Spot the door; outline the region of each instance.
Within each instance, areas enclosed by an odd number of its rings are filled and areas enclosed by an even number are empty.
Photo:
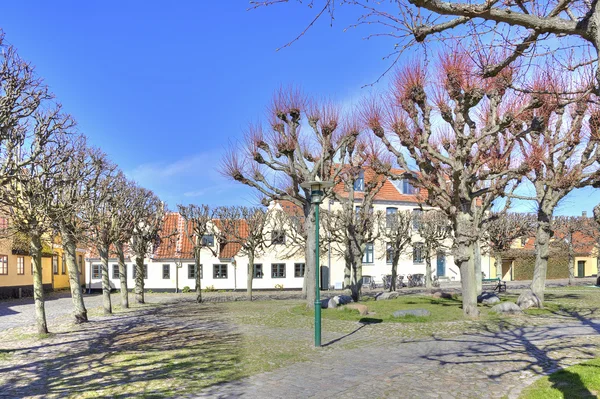
[[[437,255],[437,269],[436,273],[438,277],[443,276],[445,276],[445,254],[442,252],[438,252]]]
[[[577,276],[580,277],[585,277],[585,261],[578,261],[578,272]]]

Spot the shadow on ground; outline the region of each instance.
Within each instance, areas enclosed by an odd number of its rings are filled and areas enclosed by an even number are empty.
[[[219,319],[217,305],[200,305],[190,302],[182,302],[142,310],[87,323],[76,331],[57,335],[28,347],[12,349],[10,360],[0,361],[0,396],[17,397],[39,396],[48,397],[168,397],[187,391],[197,391],[213,384],[240,378],[239,363],[240,337],[231,326]]]

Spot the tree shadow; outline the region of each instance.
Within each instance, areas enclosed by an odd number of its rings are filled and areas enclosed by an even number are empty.
[[[241,339],[239,334],[218,315],[225,310],[192,303],[172,303],[167,305],[144,309],[136,312],[93,321],[79,326],[69,333],[56,334],[39,345],[12,348],[10,362],[0,362],[0,392],[8,397],[51,396],[61,397],[86,395],[117,398],[136,397],[171,397],[184,388],[196,392],[211,385],[240,378],[242,374],[239,367]]]

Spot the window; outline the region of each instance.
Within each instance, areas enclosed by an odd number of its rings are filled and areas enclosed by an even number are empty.
[[[386,246],[386,263],[390,264],[394,263],[392,262],[394,254],[394,250],[392,245],[391,243],[387,243]]]
[[[204,235],[202,238],[202,246],[214,247],[214,235]]]
[[[294,277],[298,278],[303,277],[304,277],[305,271],[305,263],[295,263],[294,266]]]
[[[79,255],[78,258],[78,270],[79,274],[81,274],[83,269],[83,255]]]
[[[6,255],[0,255],[0,275],[8,275],[8,256]]]
[[[361,170],[358,175],[354,182],[354,191],[364,191],[364,172],[365,171]]]
[[[285,278],[286,273],[285,272],[285,264],[283,263],[274,263],[276,264],[272,264],[272,278]]]
[[[18,257],[17,258],[17,274],[22,275],[24,275],[24,257],[20,256]]]
[[[367,243],[365,249],[362,262],[365,263],[374,263],[374,247],[373,243]]]
[[[54,254],[52,262],[53,266],[53,274],[57,275],[58,273],[58,256]]]
[[[403,179],[402,182],[402,193],[405,194],[417,194],[418,192],[418,190],[414,187],[409,179]]]
[[[144,274],[143,278],[146,279],[148,278],[148,270],[147,265],[143,265],[143,270]],[[132,266],[132,278],[135,279],[136,277],[136,266],[134,263]]]
[[[114,279],[119,279],[120,277],[119,272],[119,268],[118,264],[113,264],[112,277]]]
[[[227,265],[225,264],[216,264],[214,265],[213,274],[213,278],[218,279],[226,279],[227,277]]]
[[[253,274],[254,278],[263,278],[263,269],[262,264],[254,264],[254,270]]]
[[[61,272],[62,274],[66,274],[66,268],[65,255],[63,254],[61,258],[61,267],[62,271]]]
[[[163,264],[163,268],[162,277],[164,279],[170,279],[170,264]]]
[[[101,265],[92,265],[92,278],[95,279],[100,279],[101,277]]]
[[[396,215],[398,209],[393,207],[390,207],[386,208],[386,227],[389,228],[393,227],[395,219],[395,215]]]
[[[8,229],[8,219],[4,217],[0,217],[0,230],[4,230]]]
[[[188,264],[188,279],[194,279],[196,278],[195,269],[195,264]],[[198,265],[200,266],[200,277],[202,280],[203,276],[203,269],[202,265]]]
[[[421,209],[413,209],[412,214],[412,219],[413,229],[418,229],[420,226],[422,216],[422,212],[423,213]]]
[[[418,263],[423,263],[423,243],[415,243],[413,246],[413,263],[417,264]]]
[[[282,230],[273,230],[271,234],[271,238],[272,244],[277,245],[281,244],[282,245],[286,244],[285,243],[285,232]]]

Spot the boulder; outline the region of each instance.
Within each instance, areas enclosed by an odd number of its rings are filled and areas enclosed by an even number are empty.
[[[512,302],[503,302],[496,305],[491,308],[491,311],[497,313],[511,314],[515,314],[522,313],[522,311],[520,307],[516,304]]]
[[[440,291],[436,291],[431,295],[432,297],[437,299],[441,298],[446,299],[451,299],[453,298],[452,294]]]
[[[519,296],[517,301],[517,305],[522,309],[528,309],[533,307],[538,308],[542,308],[542,303],[539,298],[531,291],[526,291]]]
[[[364,316],[368,314],[368,309],[366,305],[356,303],[352,303],[350,304],[349,304],[339,308],[340,310],[345,309],[351,309],[358,310],[361,316]]]
[[[376,296],[376,300],[385,300],[397,298],[400,295],[396,292],[392,291],[393,292],[385,292],[381,293]]]
[[[425,317],[430,316],[431,312],[425,309],[412,309],[410,310],[400,310],[396,311],[393,313],[393,317],[399,318],[400,317],[404,317],[410,315],[420,317]]]
[[[347,295],[340,295],[338,296],[334,296],[333,299],[337,306],[342,305],[344,305],[353,302],[352,297]]]
[[[330,309],[335,308],[337,307],[337,303],[335,302],[333,298],[326,298],[321,300],[321,308],[326,309]]]
[[[489,304],[493,304],[498,303],[500,302],[500,298],[494,293],[490,292],[484,292],[478,296],[477,299],[478,303]]]

